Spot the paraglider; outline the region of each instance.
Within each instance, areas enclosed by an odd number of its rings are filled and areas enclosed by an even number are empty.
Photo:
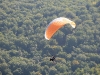
[[[45,39],[50,40],[51,38],[57,30],[58,30],[63,26],[66,24],[70,24],[72,27],[73,28],[77,27],[76,26],[75,22],[72,21],[67,18],[63,17],[58,17],[60,18],[57,18],[50,22],[45,31]]]
[[[51,59],[49,60],[54,62],[55,60],[55,56],[53,56],[50,58]]]

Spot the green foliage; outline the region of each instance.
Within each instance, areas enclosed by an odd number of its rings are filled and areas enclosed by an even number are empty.
[[[0,0],[0,75],[99,75],[100,73],[100,1],[98,0],[51,0],[53,1],[47,0]],[[62,28],[55,33],[51,40],[45,40],[44,35],[45,30],[47,26],[53,19],[57,18],[58,17],[66,17],[74,21],[75,21],[76,25],[77,25],[75,29],[73,29],[68,25],[63,26]],[[49,60],[52,55],[56,55],[56,61],[54,62],[49,61]]]

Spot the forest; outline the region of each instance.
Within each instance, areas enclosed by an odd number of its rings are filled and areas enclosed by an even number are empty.
[[[0,75],[100,75],[100,0],[0,0]],[[76,28],[74,29],[69,26],[71,25],[66,25],[59,29],[50,40],[46,40],[44,36],[46,27],[53,19],[57,18],[59,17],[64,17],[68,18],[76,23]],[[53,55],[57,57],[56,58],[55,63],[51,62],[49,58]]]

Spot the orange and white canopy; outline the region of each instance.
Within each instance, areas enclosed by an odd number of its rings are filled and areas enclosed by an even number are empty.
[[[67,18],[61,17],[59,18],[57,18],[50,22],[45,31],[45,39],[50,40],[51,36],[52,37],[56,31],[60,29],[60,28],[66,24],[70,24],[74,29],[76,26],[75,22],[72,21]]]

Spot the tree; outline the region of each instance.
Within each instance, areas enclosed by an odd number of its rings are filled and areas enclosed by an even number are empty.
[[[100,2],[99,0],[96,4],[96,7],[99,7],[100,6]]]
[[[51,67],[50,70],[49,75],[53,75],[57,74],[57,69],[55,67]]]
[[[73,60],[71,64],[72,66],[71,65],[72,71],[74,71],[78,68],[79,64],[78,60]]]

